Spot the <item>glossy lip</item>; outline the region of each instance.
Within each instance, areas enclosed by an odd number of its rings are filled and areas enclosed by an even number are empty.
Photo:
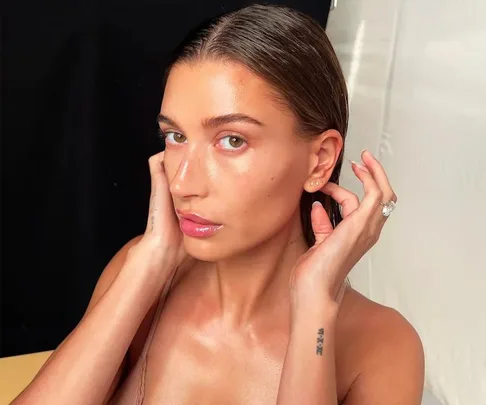
[[[222,226],[221,224],[216,224],[196,214],[184,212],[185,211],[175,210],[179,216],[179,223],[181,231],[186,235],[190,237],[201,238],[206,238],[211,236],[215,234]]]
[[[218,224],[208,220],[194,213],[189,213],[176,209],[176,211],[180,218],[183,218],[191,221],[197,224],[204,225],[219,226],[222,224]]]

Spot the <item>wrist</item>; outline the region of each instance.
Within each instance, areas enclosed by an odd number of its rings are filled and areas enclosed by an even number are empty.
[[[136,289],[140,289],[150,296],[154,295],[159,296],[166,283],[168,282],[174,273],[175,265],[170,257],[159,257],[157,261],[151,261],[149,256],[141,260],[139,255],[135,260],[127,260],[120,270],[119,276],[130,280],[131,286]]]
[[[339,311],[339,304],[332,300],[321,300],[315,300],[311,303],[306,305],[300,305],[292,310],[291,317],[291,328],[298,329],[303,328],[316,327],[316,325],[327,325],[332,328],[336,323]]]

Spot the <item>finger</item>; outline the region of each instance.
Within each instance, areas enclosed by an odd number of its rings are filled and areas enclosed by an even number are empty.
[[[151,191],[149,209],[146,231],[155,233],[161,231],[158,228],[160,222],[159,218],[161,209],[167,201],[167,187],[168,187],[163,164],[164,152],[157,153],[159,154],[154,155],[149,158],[149,167],[151,179]]]
[[[311,211],[311,221],[312,227],[315,237],[315,246],[317,246],[323,242],[331,233],[333,230],[332,224],[327,213],[324,208],[320,202],[317,201],[313,203]]]
[[[383,167],[379,161],[368,151],[364,150],[361,155],[363,163],[364,163],[371,174],[382,191],[386,202],[392,200],[397,203],[397,197],[393,190],[391,186],[387,175]]]
[[[379,211],[378,208],[383,197],[383,193],[372,175],[367,168],[361,164],[351,161],[352,165],[352,169],[355,174],[358,178],[363,184],[364,189],[365,193],[364,197],[361,202],[359,209],[367,215],[371,215],[374,213]]]
[[[332,182],[328,182],[319,190],[326,194],[331,196],[337,203],[341,205],[342,209],[342,213],[343,219],[349,215],[359,207],[359,200],[357,195],[338,185]]]
[[[160,182],[165,176],[164,171],[165,173],[164,164],[163,166],[164,158],[164,151],[161,152],[154,155],[149,158],[149,167],[151,179],[151,188],[152,192],[157,190],[160,186]]]

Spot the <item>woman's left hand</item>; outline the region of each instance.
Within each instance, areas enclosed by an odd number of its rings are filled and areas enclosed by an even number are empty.
[[[290,282],[292,307],[294,311],[301,307],[310,308],[320,308],[320,304],[326,307],[333,306],[338,310],[345,288],[345,280],[349,272],[361,258],[378,240],[387,217],[383,216],[381,203],[392,201],[396,202],[397,198],[391,187],[386,174],[381,164],[367,150],[362,153],[363,165],[352,162],[353,171],[363,184],[365,195],[361,202],[355,194],[334,183],[326,183],[320,191],[330,196],[341,205],[343,220],[334,230],[326,212],[320,203],[314,203],[311,214],[311,220],[316,242],[305,254],[301,256],[294,267]]]

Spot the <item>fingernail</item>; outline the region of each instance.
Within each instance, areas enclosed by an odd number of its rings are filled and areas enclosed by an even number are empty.
[[[322,206],[321,202],[317,201],[314,201],[312,205],[312,207],[316,206],[317,205],[321,205]]]
[[[366,148],[361,151],[361,156],[362,156],[364,152],[368,152],[372,158],[373,157],[376,161],[377,160],[375,156],[368,150]]]
[[[355,164],[359,169],[369,173],[369,171],[366,167],[361,164],[351,160],[348,160],[352,163],[350,164]]]

